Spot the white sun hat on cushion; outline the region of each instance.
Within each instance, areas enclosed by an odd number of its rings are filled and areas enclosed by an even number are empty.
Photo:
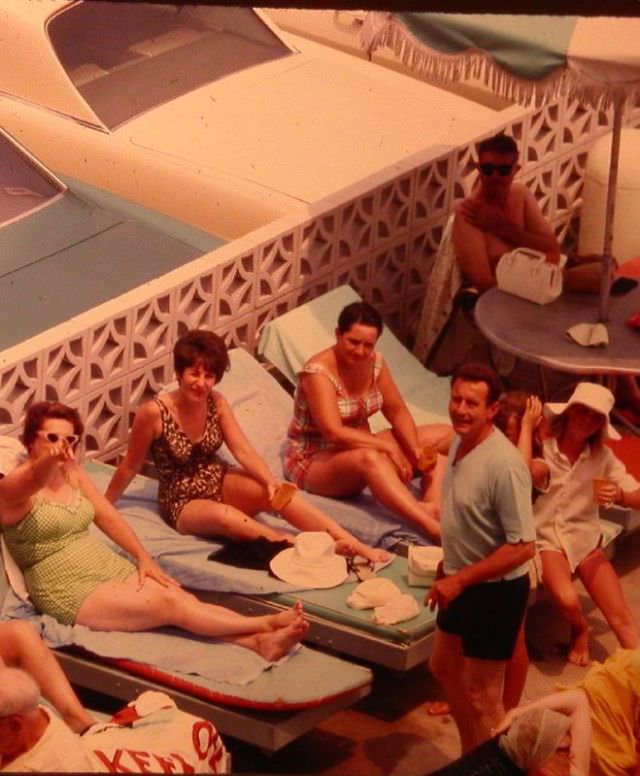
[[[271,560],[270,567],[273,573],[280,579],[293,585],[309,588],[329,588],[337,586],[347,579],[348,573],[345,558],[335,554],[335,540],[325,532],[311,532],[302,532],[295,537],[294,546],[282,551]]]
[[[599,384],[588,382],[581,382],[576,387],[568,401],[564,403],[553,403],[549,402],[544,405],[545,416],[549,418],[560,415],[572,404],[581,404],[605,416],[607,420],[605,427],[605,434],[611,439],[621,439],[620,435],[610,422],[609,416],[615,402],[615,398],[610,390]]]

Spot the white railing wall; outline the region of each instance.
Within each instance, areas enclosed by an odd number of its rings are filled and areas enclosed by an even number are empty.
[[[25,409],[33,400],[58,399],[78,407],[86,423],[86,455],[113,461],[126,445],[127,429],[136,406],[171,379],[171,350],[175,340],[186,328],[206,326],[225,336],[230,344],[253,350],[261,328],[268,320],[343,283],[350,283],[363,297],[378,307],[398,335],[409,340],[419,311],[432,260],[445,221],[454,201],[464,195],[472,180],[475,141],[457,149],[434,147],[308,208],[302,208],[175,271],[96,308],[0,354],[0,433],[18,435]],[[533,191],[562,241],[576,242],[584,167],[589,146],[608,129],[610,116],[561,101],[520,113],[518,118],[501,126],[498,115],[495,132],[503,127],[518,140],[521,150],[521,180]],[[640,108],[627,112],[626,125],[640,126]]]

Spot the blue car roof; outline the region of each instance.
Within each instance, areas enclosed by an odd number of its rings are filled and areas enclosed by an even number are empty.
[[[103,192],[92,198],[91,187],[66,180],[70,188],[65,196],[24,218],[0,228],[0,303],[3,311],[0,329],[0,350],[10,347],[179,267],[224,243],[223,239],[155,213]],[[113,206],[108,209],[103,206],[107,202]]]

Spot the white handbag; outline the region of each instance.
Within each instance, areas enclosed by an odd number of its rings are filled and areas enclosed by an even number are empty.
[[[497,287],[501,290],[539,304],[547,304],[558,298],[562,292],[563,278],[562,268],[563,260],[558,264],[553,264],[548,262],[544,253],[530,249],[521,247],[505,254],[500,259],[496,268]],[[565,262],[567,257],[562,257]]]

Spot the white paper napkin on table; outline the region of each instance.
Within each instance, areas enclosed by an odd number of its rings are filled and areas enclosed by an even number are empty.
[[[607,329],[605,325],[601,323],[589,324],[591,323],[579,323],[567,329],[565,333],[569,339],[584,347],[592,347],[605,346],[609,344],[609,338]]]

